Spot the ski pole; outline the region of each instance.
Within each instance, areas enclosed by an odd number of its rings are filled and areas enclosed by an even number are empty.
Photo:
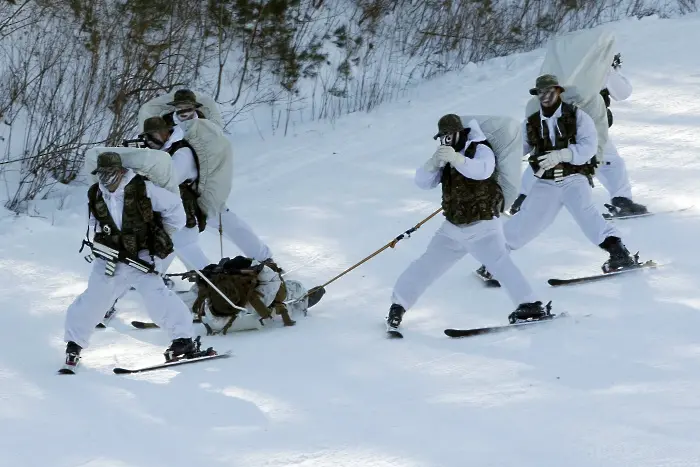
[[[424,224],[433,217],[442,211],[441,207],[421,221],[413,227],[407,230],[376,251],[349,268],[332,278],[322,285],[311,288],[306,294],[295,301],[300,301],[314,293],[316,291],[325,287],[338,279],[376,256],[388,248],[394,248],[399,241],[409,237]]]
[[[223,235],[222,220],[222,216],[220,212],[219,215],[219,230],[218,228],[220,239],[220,247],[221,257],[223,260]]]

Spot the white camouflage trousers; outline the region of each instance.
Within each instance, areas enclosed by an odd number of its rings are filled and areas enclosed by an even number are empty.
[[[596,169],[596,176],[601,183],[610,194],[610,198],[621,197],[632,199],[632,191],[625,162],[619,154],[613,142],[609,138],[604,150],[604,160]]]
[[[68,308],[66,315],[64,338],[66,342],[71,341],[87,349],[90,338],[96,327],[116,298],[123,295],[132,285],[141,296],[151,319],[168,333],[171,339],[193,337],[192,316],[187,307],[172,291],[168,289],[161,278],[154,274],[143,273],[123,263],[117,263],[113,277],[105,275],[105,260],[95,259],[86,290],[78,296]]]
[[[227,208],[221,215],[223,235],[237,246],[245,256],[259,261],[263,261],[271,257],[272,253],[268,246],[255,234],[251,227],[231,210]],[[173,235],[175,253],[164,260],[164,271],[168,268],[177,254],[188,269],[201,269],[212,263],[207,257],[199,244],[199,234],[198,228],[184,228]],[[215,214],[207,218],[207,229],[219,230],[219,215]]]
[[[621,237],[616,228],[604,219],[592,200],[592,189],[587,178],[582,175],[577,174],[569,176],[558,182],[551,180],[535,179],[529,194],[522,204],[520,211],[513,216],[504,226],[504,232],[508,248],[516,250],[524,246],[545,230],[554,220],[562,207],[566,207],[587,238],[595,245],[599,245],[609,236]],[[487,264],[487,269],[500,281],[500,276],[490,269]]]
[[[504,239],[502,222],[499,218],[459,227],[446,220],[435,234],[423,255],[411,263],[399,277],[394,287],[391,302],[401,305],[407,310],[415,304],[428,287],[467,254],[471,254],[475,259],[485,265],[489,271],[498,279],[516,307],[523,303],[531,303],[536,301],[532,288],[524,276],[512,260]]]

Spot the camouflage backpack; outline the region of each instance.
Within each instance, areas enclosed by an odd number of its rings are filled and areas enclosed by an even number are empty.
[[[262,300],[262,295],[257,289],[259,282],[258,276],[265,266],[269,267],[279,275],[280,270],[275,263],[269,262],[262,264],[252,265],[253,260],[242,256],[238,256],[232,259],[224,258],[217,264],[211,264],[200,271],[202,274],[232,302],[238,307],[245,308],[247,304],[251,305],[262,319],[271,318],[273,310],[281,316],[286,325],[291,321],[284,301],[287,293],[285,283],[282,279],[278,292],[268,308]],[[234,308],[215,290],[199,276],[189,276],[190,281],[195,278],[198,288],[198,296],[193,305],[193,312],[201,317],[206,311],[206,304],[208,300],[210,314],[219,317],[232,317],[228,325],[229,327],[241,311]]]

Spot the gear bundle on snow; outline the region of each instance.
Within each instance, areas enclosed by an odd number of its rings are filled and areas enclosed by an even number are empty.
[[[229,331],[239,331],[259,329],[264,325],[264,320],[271,319],[276,315],[280,316],[285,326],[291,326],[296,323],[290,316],[303,313],[317,302],[313,297],[304,297],[307,291],[299,282],[283,279],[280,268],[272,261],[261,263],[249,258],[238,256],[234,258],[224,258],[217,264],[211,264],[200,271],[216,289],[199,276],[189,272],[185,277],[189,280],[195,282],[197,289],[197,297],[192,307],[194,313],[200,317],[209,334],[225,334]],[[228,300],[234,304],[236,308],[232,307]]]

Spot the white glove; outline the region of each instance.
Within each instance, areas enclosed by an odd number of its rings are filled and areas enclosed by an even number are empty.
[[[548,170],[563,162],[571,162],[573,159],[573,154],[570,148],[565,148],[560,150],[554,150],[546,154],[542,155],[538,157],[538,162],[541,169]]]
[[[440,146],[429,160],[423,165],[423,169],[428,172],[436,172],[442,168],[446,165],[445,161],[439,159],[438,156],[441,152],[441,148],[443,148],[446,146]],[[452,149],[449,146],[448,149]]]
[[[450,146],[443,146],[438,147],[433,157],[436,158],[444,163],[449,163],[454,166],[462,164],[465,162],[466,157],[458,153]]]
[[[427,160],[423,166],[423,169],[428,172],[436,172],[440,170],[444,165],[444,163],[436,158],[435,156],[434,156]]]

